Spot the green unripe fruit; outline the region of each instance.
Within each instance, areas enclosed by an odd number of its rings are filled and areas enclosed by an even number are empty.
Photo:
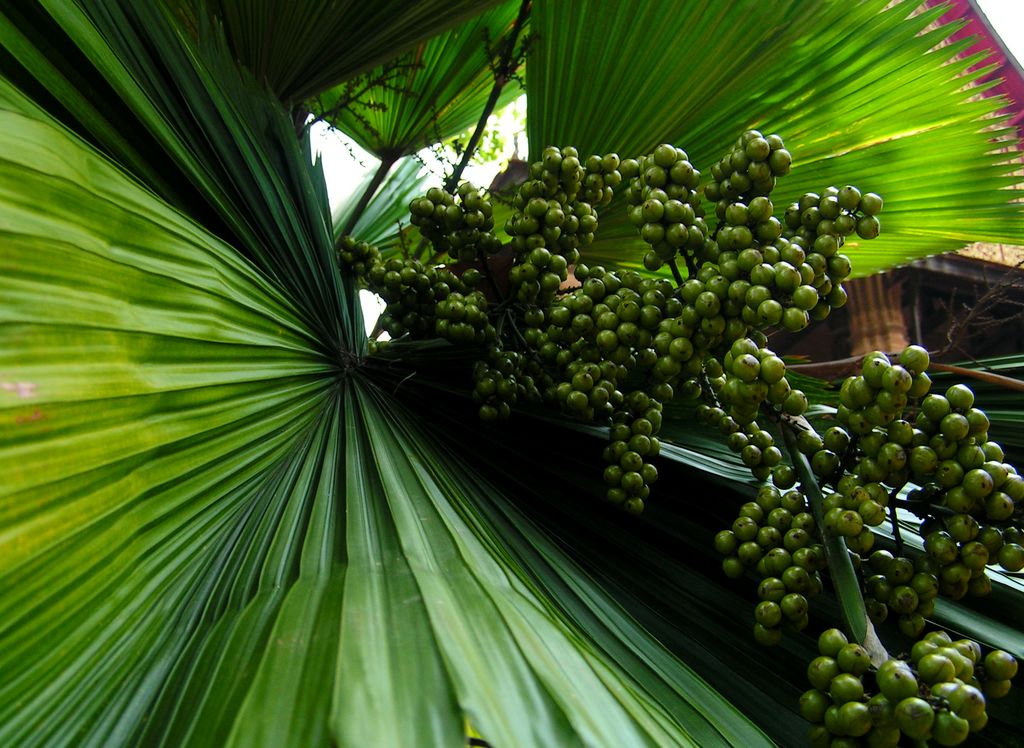
[[[924,415],[930,421],[937,424],[951,411],[951,406],[950,402],[947,398],[940,395],[929,395],[921,402],[921,410]]]
[[[888,603],[890,607],[894,612],[904,614],[910,614],[918,607],[918,596],[911,586],[901,585],[894,588]]]
[[[937,652],[941,645],[935,641],[929,640],[927,637],[915,643],[911,649],[911,661],[916,664],[925,655]]]
[[[745,575],[745,565],[736,557],[726,557],[722,563],[722,570],[726,577],[732,579],[738,579]],[[623,491],[622,500],[625,500],[625,494]]]
[[[785,597],[787,593],[785,585],[780,578],[769,577],[762,580],[758,587],[758,595],[760,599],[773,601],[778,603]]]
[[[836,658],[840,668],[845,673],[851,673],[858,676],[866,672],[871,663],[870,658],[867,652],[861,645],[852,642],[843,646],[840,650]]]
[[[815,689],[810,689],[801,695],[799,702],[799,708],[801,715],[810,722],[815,723],[821,722],[824,718],[825,711],[831,704],[829,697],[822,691]]]
[[[914,613],[901,615],[898,622],[898,627],[903,634],[909,638],[913,639],[919,636],[925,628],[926,622],[923,616],[919,611]]]
[[[850,700],[840,706],[839,726],[845,735],[853,737],[859,737],[868,733],[872,728],[872,717],[868,705],[857,700]]]
[[[1021,571],[1024,567],[1024,546],[1016,543],[1007,543],[1000,548],[998,552],[998,560],[1000,565],[1008,571],[1013,572]]]
[[[941,710],[936,713],[932,729],[932,739],[938,744],[944,746],[953,746],[958,745],[966,739],[970,730],[970,726],[967,720],[947,710]]]
[[[913,382],[913,378],[909,371],[900,365],[891,366],[883,372],[882,379],[882,386],[886,391],[900,394],[907,393],[911,388]]]
[[[796,622],[806,617],[808,610],[808,603],[806,597],[801,594],[791,592],[782,597],[779,602],[783,615],[791,622]]]
[[[950,387],[945,394],[946,398],[952,407],[959,410],[966,410],[972,407],[974,402],[974,394],[970,388],[962,384],[957,384]]]
[[[825,724],[815,724],[809,729],[807,739],[809,748],[831,748],[831,744],[833,739],[832,734]],[[838,716],[838,707],[828,707],[836,712],[836,720]],[[827,718],[828,712],[825,713]]]
[[[940,432],[950,441],[958,441],[967,437],[970,429],[969,423],[966,417],[958,413],[950,413],[943,417],[939,424]]]
[[[932,684],[948,681],[956,676],[956,669],[950,658],[937,652],[933,652],[922,657],[917,663],[918,674],[923,683]]]
[[[859,204],[859,209],[868,216],[876,216],[882,211],[883,205],[883,199],[878,195],[871,192],[862,194]]]
[[[983,692],[988,698],[995,699],[1002,698],[1009,692],[1011,685],[1011,680],[987,679],[983,685]]]
[[[926,349],[917,345],[910,345],[900,355],[899,359],[902,366],[915,375],[925,372],[930,364],[930,357]]]
[[[910,697],[899,702],[895,709],[895,717],[902,732],[913,740],[925,740],[930,736],[935,717],[935,713],[931,705],[926,701],[918,697]]]
[[[911,388],[906,395],[911,398],[920,398],[926,396],[930,389],[931,381],[927,374],[922,372],[914,376],[913,382]]]
[[[869,748],[896,748],[899,744],[902,734],[893,718],[893,724],[885,727],[877,726],[864,737],[865,745]]]
[[[848,673],[840,673],[832,679],[829,688],[829,693],[834,703],[841,705],[853,701],[860,701],[864,695],[864,687],[860,678],[855,675]]]
[[[715,550],[722,555],[731,555],[735,552],[739,544],[737,537],[733,531],[729,530],[724,530],[716,534],[714,541]],[[621,469],[617,466],[611,466],[605,471],[606,481],[608,480],[608,470],[618,471],[619,478],[621,481]],[[615,480],[615,485],[619,482]]]
[[[820,654],[826,656],[835,658],[839,653],[841,649],[849,643],[847,638],[841,630],[833,628],[825,631],[818,637],[818,647]]]
[[[781,578],[789,591],[797,593],[805,593],[809,591],[811,587],[811,581],[810,576],[806,570],[799,566],[793,565],[785,569],[781,574]]]
[[[878,389],[882,387],[882,381],[883,375],[887,369],[891,368],[891,364],[885,354],[877,351],[867,355],[863,361],[861,370],[861,374],[867,384],[874,388]]]
[[[756,622],[768,628],[778,627],[782,620],[782,612],[780,607],[777,603],[769,601],[761,601],[755,609],[755,616]]]
[[[939,459],[934,449],[929,446],[920,445],[916,446],[911,449],[908,462],[911,472],[917,475],[930,475],[934,473],[938,467]]]
[[[868,700],[867,705],[872,718],[872,722],[876,729],[895,728],[898,730],[895,719],[894,708],[897,702],[889,700],[883,693],[877,693]]]
[[[840,670],[838,664],[835,659],[825,656],[819,656],[811,661],[808,667],[807,674],[808,680],[812,686],[816,689],[824,692],[828,691],[834,678],[840,674]]]
[[[966,684],[956,686],[946,697],[951,709],[960,717],[966,720],[974,720],[985,714],[986,702],[983,693],[977,688]]]
[[[876,678],[877,684],[882,694],[894,704],[918,694],[919,684],[911,668],[905,663],[890,659],[885,665],[894,662],[898,664],[892,666],[880,668]]]
[[[824,720],[824,726],[830,735],[842,735],[842,728],[840,724],[840,706],[833,704],[826,709]],[[831,739],[825,744],[830,748],[838,741],[843,739],[836,737]]]
[[[1016,676],[1018,668],[1018,664],[1015,658],[1007,652],[1000,650],[993,650],[986,655],[984,659],[984,667],[986,675],[990,678],[996,680],[1009,680]]]
[[[765,626],[760,623],[755,623],[753,628],[754,638],[761,646],[772,646],[778,643],[781,639],[782,632],[778,627],[769,627]]]
[[[842,510],[836,520],[834,529],[836,533],[845,537],[850,538],[860,535],[864,528],[864,520],[856,510]]]

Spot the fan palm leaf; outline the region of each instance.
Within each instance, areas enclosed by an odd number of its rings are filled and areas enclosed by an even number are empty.
[[[311,0],[281,3],[272,1],[240,2],[229,0],[170,0],[183,18],[196,28],[207,18],[213,18],[224,27],[234,56],[260,81],[265,83],[282,101],[296,104],[322,93],[338,83],[390,60],[397,54],[479,14],[499,0],[465,0],[409,3],[398,0],[370,4],[348,1],[327,3]]]
[[[420,44],[414,49],[358,78],[323,93],[310,103],[311,111],[343,132],[363,148],[388,162],[454,136],[475,125],[495,83],[492,67],[497,62],[508,35],[513,33],[521,0],[508,0],[470,21]],[[503,87],[495,108],[499,108],[521,93],[519,86],[512,84]]]
[[[1009,188],[1020,180],[1010,176],[1009,154],[996,152],[991,139],[1011,136],[993,114],[1003,103],[965,88],[979,73],[967,73],[972,58],[946,64],[965,44],[936,48],[951,32],[950,26],[936,26],[942,6],[912,16],[919,3],[875,0],[853,4],[785,2],[682,3],[669,4],[636,0],[609,5],[589,0],[535,3],[533,22],[539,41],[531,58],[528,85],[530,147],[537,153],[548,144],[573,144],[583,153],[616,151],[624,156],[648,153],[660,142],[673,142],[686,150],[695,166],[704,170],[724,155],[741,131],[752,128],[781,134],[794,155],[793,174],[781,179],[775,200],[779,209],[805,192],[850,182],[885,198],[882,236],[868,244],[853,240],[846,245],[857,275],[865,275],[929,254],[956,249],[974,240],[1024,244],[1024,214]],[[600,236],[585,256],[590,262],[639,268],[644,246],[620,208],[608,209]],[[601,34],[582,31],[601,17]]]
[[[767,738],[636,623],[503,497],[505,520],[480,508],[502,494],[420,429],[407,411],[350,367],[354,360],[327,347],[306,303],[295,303],[286,278],[222,241],[152,194],[5,82],[0,89],[4,237],[1,408],[0,472],[6,477],[0,526],[3,627],[0,740],[19,745],[199,744],[276,745],[461,742],[465,717],[494,740],[509,744],[756,745]],[[544,590],[569,581],[587,598],[572,610]],[[526,564],[505,547],[543,549],[547,565]],[[575,616],[589,607],[604,610],[598,624],[584,628]],[[238,145],[260,137],[229,121]],[[613,656],[612,645],[634,651],[633,661]],[[318,206],[319,191],[297,193]],[[210,73],[197,53],[196,71]]]
[[[560,426],[527,414],[504,433],[467,419],[466,354],[438,344],[396,344],[390,358],[366,358],[354,282],[334,267],[332,226],[322,176],[285,105],[389,58],[469,8],[461,5],[412,33],[406,17],[319,74],[311,73],[310,56],[342,49],[315,41],[332,28],[358,29],[370,6],[298,4],[290,7],[222,3],[212,17],[177,4],[178,17],[145,3],[49,0],[0,15],[0,383],[0,704],[0,743],[7,745],[458,745],[467,721],[496,745],[791,745],[805,730],[792,706],[813,639],[793,637],[781,667],[759,659],[748,634],[750,598],[713,574],[718,564],[707,541],[748,488],[702,478],[739,469],[707,437],[678,430],[666,453],[662,498],[645,521],[630,521],[598,500],[604,489],[592,463],[605,437],[593,428]],[[994,712],[989,734],[1005,738],[1013,721]],[[997,609],[974,625],[1007,623]],[[582,41],[585,15],[568,20]],[[283,22],[271,45],[269,21]]]

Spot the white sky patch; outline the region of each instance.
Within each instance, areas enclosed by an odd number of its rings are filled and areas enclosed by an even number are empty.
[[[1024,0],[976,0],[978,4],[992,26],[1018,62],[1024,64]]]

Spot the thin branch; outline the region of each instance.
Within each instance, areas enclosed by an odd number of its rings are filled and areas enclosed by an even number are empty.
[[[350,235],[367,206],[397,159],[397,155],[388,153],[382,156],[381,162],[373,178],[363,193],[348,219],[342,231],[341,236]]]
[[[820,486],[805,455],[798,450],[796,433],[788,422],[781,422],[781,430],[794,467],[800,479],[801,486],[809,502],[821,535],[829,570],[846,626],[854,637],[868,652],[873,664],[877,666],[890,658],[867,615],[856,572],[853,568],[845,542],[842,537],[830,532],[825,528],[823,507],[824,501]]]
[[[678,268],[674,258],[669,260],[667,264],[668,264],[674,278],[678,286],[683,286],[684,281]]]
[[[790,364],[787,368],[793,371],[814,376],[825,379],[832,379],[858,371],[864,356],[860,355],[835,360],[800,364]],[[939,371],[944,371],[987,382],[1015,391],[1024,391],[1024,381],[991,372],[972,369],[964,367],[932,361],[929,368]],[[890,357],[898,356],[898,353],[889,353]]]
[[[896,547],[897,556],[903,556],[903,541],[901,535],[897,513],[897,499],[900,488],[894,488],[890,495],[889,509],[890,511],[890,519],[893,530],[893,535]]]
[[[462,174],[480,142],[489,117],[493,112],[504,87],[515,73],[520,61],[515,54],[518,37],[530,13],[531,0],[522,0],[517,17],[510,32],[501,58],[494,70],[494,84],[477,124],[459,163],[445,182],[445,191],[453,193]]]
[[[1024,391],[1024,381],[986,371],[981,371],[949,364],[931,362],[930,368],[957,374],[961,376],[975,379],[998,385],[1004,388],[1016,391]]]

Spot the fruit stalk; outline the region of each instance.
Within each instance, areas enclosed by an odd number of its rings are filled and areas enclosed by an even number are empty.
[[[781,428],[786,445],[800,480],[803,491],[807,497],[821,533],[830,575],[834,585],[847,628],[857,642],[867,650],[873,664],[877,666],[889,659],[889,655],[882,644],[868,618],[859,583],[843,538],[831,532],[824,525],[823,498],[820,487],[807,458],[798,448],[794,428],[788,418],[781,420]]]

